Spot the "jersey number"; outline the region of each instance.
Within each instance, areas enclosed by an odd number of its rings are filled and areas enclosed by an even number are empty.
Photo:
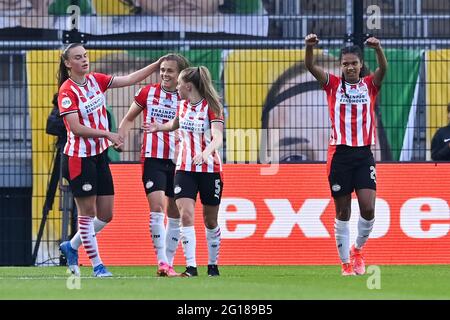
[[[376,170],[375,166],[370,166],[370,177],[376,184]]]
[[[216,179],[215,182],[215,194],[214,196],[218,198],[219,198],[220,194],[221,187],[220,184],[220,179]]]

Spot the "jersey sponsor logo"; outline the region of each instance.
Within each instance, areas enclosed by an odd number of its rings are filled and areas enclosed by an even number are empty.
[[[86,113],[90,114],[99,108],[101,108],[104,104],[104,96],[102,95],[93,100],[84,106],[85,108]]]
[[[194,132],[202,133],[205,131],[204,128],[204,123],[202,122],[197,122],[185,119],[181,120],[180,118],[180,128],[187,131]]]
[[[72,104],[72,102],[70,98],[69,97],[65,97],[63,98],[61,103],[63,108],[66,109],[68,109]]]
[[[164,120],[170,120],[174,119],[176,115],[176,111],[173,109],[168,109],[164,107],[152,106],[150,112],[150,117],[151,117]]]
[[[87,183],[83,185],[82,188],[83,191],[87,192],[91,191],[93,187],[92,186],[90,183]]]

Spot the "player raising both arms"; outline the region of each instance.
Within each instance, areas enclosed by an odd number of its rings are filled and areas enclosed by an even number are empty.
[[[360,275],[365,273],[365,266],[362,250],[372,230],[375,220],[376,178],[375,161],[370,147],[375,144],[376,131],[375,101],[387,69],[387,62],[379,40],[373,37],[366,39],[366,45],[374,49],[377,57],[378,67],[375,72],[366,76],[362,72],[364,68],[363,56],[361,50],[358,46],[352,46],[341,49],[340,60],[342,74],[338,76],[326,72],[320,67],[314,64],[313,57],[313,48],[319,41],[315,34],[309,34],[305,39],[306,50],[305,55],[305,66],[319,82],[327,94],[331,131],[327,167],[329,184],[334,201],[336,213],[335,226],[335,236],[337,248],[342,264],[342,275]],[[350,250],[349,227],[349,221],[351,213],[351,194],[354,190],[357,196],[360,210],[360,217],[358,223],[358,234],[354,245]]]

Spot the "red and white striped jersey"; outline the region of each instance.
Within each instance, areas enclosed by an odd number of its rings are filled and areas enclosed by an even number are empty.
[[[376,130],[376,126],[375,103],[379,88],[373,84],[373,74],[360,79],[358,83],[352,84],[345,82],[346,92],[349,97],[346,97],[343,90],[341,77],[338,77],[332,74],[328,74],[328,81],[323,87],[326,92],[327,96],[331,127],[330,145],[366,146],[375,144]]]
[[[218,117],[208,106],[207,100],[203,99],[198,104],[192,104],[187,100],[182,100],[179,105],[177,113],[179,117],[180,151],[178,155],[176,170],[198,172],[208,172],[210,173],[222,171],[222,165],[219,153],[216,151],[210,154],[207,162],[197,166],[192,161],[197,154],[201,154],[206,147],[212,142],[211,127],[211,122],[224,122],[223,116]]]
[[[87,73],[85,83],[81,85],[75,82],[70,78],[63,83],[59,90],[58,97],[58,104],[61,117],[71,113],[78,113],[79,121],[84,126],[95,129],[109,131],[109,127],[106,106],[106,101],[104,93],[112,83],[113,78],[112,76],[99,73]],[[67,132],[67,141],[63,153],[69,156],[80,157],[87,157],[96,155],[101,153],[113,144],[106,138],[86,138],[75,136],[65,118],[64,121]]]
[[[144,114],[143,121],[149,123],[157,122],[163,124],[175,118],[177,110],[177,106],[180,98],[177,92],[166,91],[160,84],[150,84],[139,90],[135,96],[135,103],[144,110]],[[178,143],[178,135],[176,131],[172,132],[157,132],[144,134],[141,152],[142,157],[149,157],[163,159],[175,159],[175,153]]]

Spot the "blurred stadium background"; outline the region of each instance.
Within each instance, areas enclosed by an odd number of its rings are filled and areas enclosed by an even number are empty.
[[[225,185],[220,217],[223,238],[220,264],[230,265],[267,265],[338,264],[338,258],[334,243],[333,227],[334,207],[330,199],[325,172],[326,140],[329,126],[324,92],[316,89],[301,93],[290,91],[280,100],[282,92],[313,79],[302,70],[304,35],[315,32],[320,38],[318,61],[329,71],[336,72],[339,48],[352,43],[361,45],[370,34],[380,38],[389,63],[389,70],[378,99],[378,142],[376,149],[379,185],[375,229],[367,248],[367,262],[375,264],[450,264],[449,212],[450,190],[450,164],[430,161],[430,141],[437,128],[447,124],[446,107],[450,100],[450,2],[446,0],[199,0],[195,1],[35,0],[0,1],[0,266],[59,265],[63,263],[58,250],[58,244],[76,232],[76,215],[66,183],[60,179],[57,137],[46,133],[47,118],[52,108],[53,95],[57,92],[56,72],[60,53],[65,43],[83,41],[90,54],[91,70],[112,74],[124,74],[148,64],[167,52],[181,52],[195,65],[205,65],[210,69],[226,109],[226,142],[222,152],[225,164]],[[140,178],[139,151],[141,135],[140,119],[126,141],[127,150],[120,154],[110,151],[116,191],[115,219],[99,236],[100,251],[106,265],[147,265],[156,263],[148,231],[148,209]],[[140,85],[129,88],[111,90],[106,93],[112,126],[117,127]],[[273,173],[266,162],[264,135],[291,141],[279,147],[280,169]],[[205,265],[207,253],[200,218],[197,218],[198,262]],[[375,55],[367,48],[364,53],[367,66],[373,71],[376,66]],[[180,246],[175,263],[183,266],[184,260]],[[71,4],[80,7],[80,16],[70,9]],[[358,209],[355,201],[353,217],[357,217]],[[157,74],[148,81],[159,81]],[[89,263],[83,255],[80,262]]]

